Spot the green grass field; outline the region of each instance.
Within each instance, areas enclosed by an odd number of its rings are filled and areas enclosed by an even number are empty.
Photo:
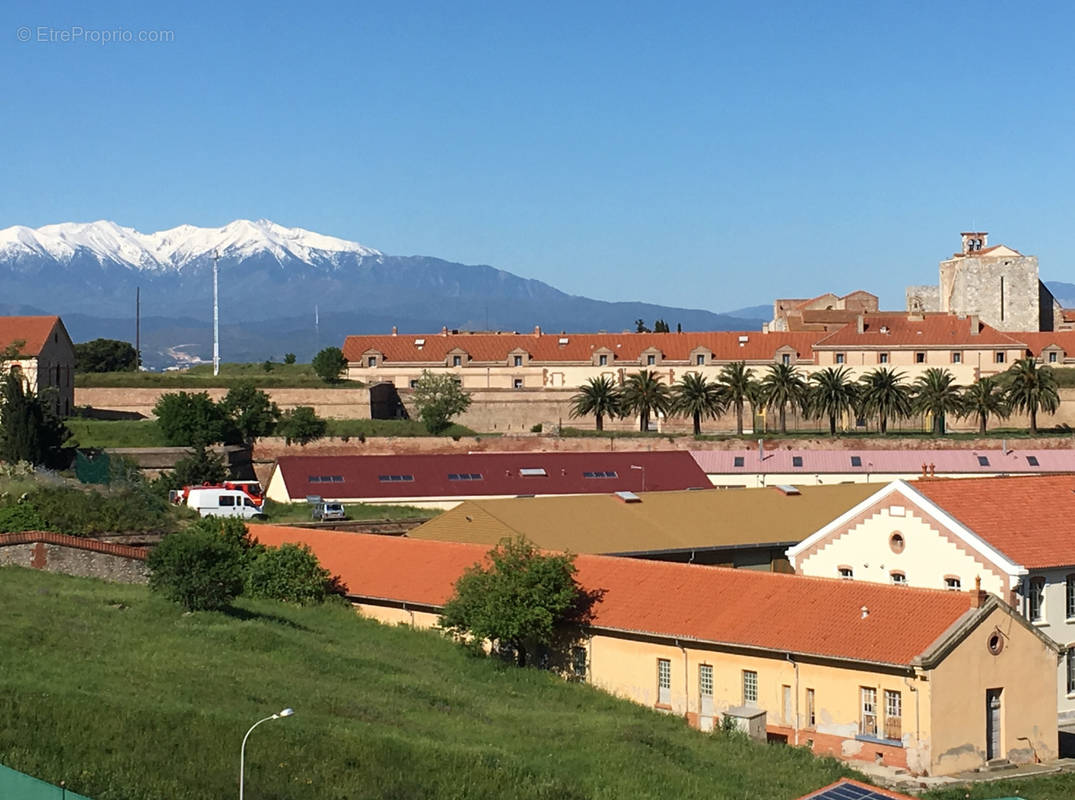
[[[213,376],[212,366],[208,364],[195,366],[183,371],[155,372],[78,373],[75,377],[75,387],[107,387],[201,389],[212,387],[230,388],[242,382],[251,382],[261,388],[275,387],[316,388],[360,388],[365,384],[355,381],[345,381],[335,384],[327,384],[318,377],[309,363],[288,365],[273,362],[271,370],[266,371],[262,363],[239,363],[227,362],[220,365],[220,375]]]
[[[4,642],[0,677],[0,763],[101,800],[212,800],[235,796],[240,742],[250,724],[284,707],[295,707],[295,717],[266,723],[253,732],[247,748],[247,797],[280,800],[525,798],[622,800],[626,798],[793,798],[849,772],[833,760],[817,760],[803,750],[698,734],[676,719],[536,670],[522,670],[470,655],[434,633],[389,627],[356,618],[350,609],[335,605],[306,609],[241,599],[233,613],[184,613],[141,588],[4,567],[0,571],[0,641]]]

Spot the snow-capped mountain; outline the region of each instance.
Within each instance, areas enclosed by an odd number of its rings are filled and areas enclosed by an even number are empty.
[[[364,257],[382,255],[378,251],[353,242],[312,232],[301,228],[288,228],[261,218],[257,221],[237,220],[221,228],[203,228],[187,225],[147,234],[104,220],[91,223],[62,223],[34,229],[16,226],[0,230],[0,260],[37,256],[50,258],[68,264],[82,253],[94,256],[102,263],[109,262],[139,269],[181,269],[189,264],[211,258],[215,252],[223,258],[235,260],[266,253],[281,261],[293,259],[305,263],[335,263],[341,253]]]
[[[169,364],[168,350],[182,344],[191,356],[211,353],[212,257],[218,253],[223,355],[226,359],[261,360],[292,351],[304,359],[328,344],[340,345],[346,333],[386,332],[396,325],[401,332],[431,332],[447,328],[529,330],[538,324],[549,330],[587,331],[629,329],[637,318],[682,323],[685,330],[758,329],[762,321],[642,303],[610,303],[566,294],[545,283],[486,266],[470,266],[424,256],[392,256],[354,242],[264,220],[238,220],[217,229],[185,225],[147,235],[109,221],[52,224],[36,229],[18,226],[0,230],[0,314],[54,313],[63,315],[75,342],[100,337],[134,340],[135,292],[140,289],[143,357],[151,365]]]

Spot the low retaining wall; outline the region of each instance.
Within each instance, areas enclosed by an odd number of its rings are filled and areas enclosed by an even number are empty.
[[[13,565],[63,574],[127,583],[146,583],[149,577],[146,565],[147,551],[143,549],[51,532],[28,531],[15,533],[0,534],[0,566]]]

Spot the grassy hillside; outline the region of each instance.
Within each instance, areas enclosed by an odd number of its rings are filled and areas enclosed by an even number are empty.
[[[247,749],[247,797],[272,799],[453,798],[707,798],[794,798],[847,772],[833,760],[816,760],[803,750],[703,735],[685,728],[684,723],[536,670],[520,670],[466,654],[434,633],[387,627],[359,619],[345,606],[304,609],[242,600],[234,612],[186,614],[148,594],[146,589],[0,567],[0,762],[100,800],[216,799],[235,795],[240,742],[249,724],[286,706],[295,707],[295,717],[265,723],[252,734]]]

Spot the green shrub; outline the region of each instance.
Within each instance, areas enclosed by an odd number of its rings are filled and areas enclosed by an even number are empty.
[[[247,566],[245,592],[250,596],[308,605],[323,602],[328,592],[330,573],[320,565],[319,561],[306,544],[285,544],[278,547],[262,549],[251,558]]]
[[[235,542],[213,531],[193,525],[189,530],[166,536],[151,553],[148,560],[150,589],[181,605],[189,611],[224,609],[241,592],[243,587],[243,552]]]
[[[47,530],[47,524],[44,520],[32,506],[26,503],[0,506],[0,533],[4,533],[35,530]]]
[[[302,445],[323,437],[327,429],[327,422],[318,416],[312,407],[306,406],[300,406],[282,414],[276,429],[277,434],[284,436],[287,443],[297,442]]]
[[[48,529],[74,535],[86,535],[121,532],[166,530],[172,526],[168,502],[145,487],[134,487],[106,492],[86,491],[62,486],[38,487],[28,493],[26,501],[47,525]]]

